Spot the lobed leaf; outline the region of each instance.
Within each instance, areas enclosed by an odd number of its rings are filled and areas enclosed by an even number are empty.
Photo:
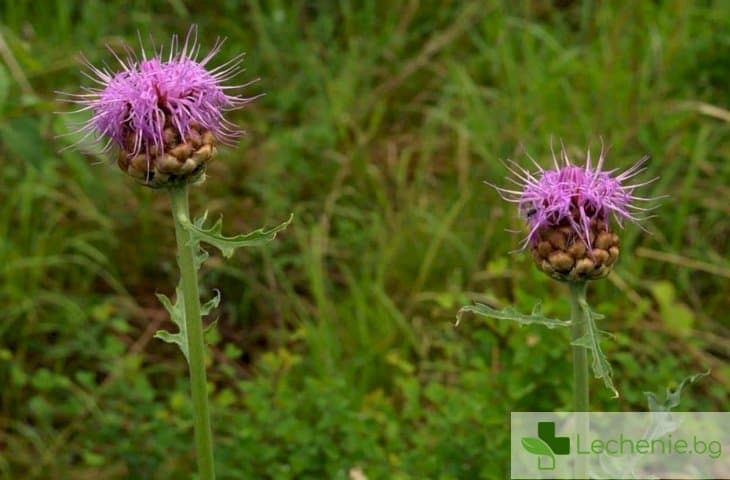
[[[584,347],[591,352],[592,362],[592,367],[595,378],[603,380],[605,386],[614,393],[614,398],[618,398],[619,394],[613,382],[613,371],[611,366],[601,348],[600,344],[600,340],[610,337],[610,335],[598,329],[596,325],[596,320],[604,318],[602,315],[592,311],[585,300],[580,300],[579,304],[582,311],[586,327],[586,334],[570,343],[574,346]]]
[[[174,333],[166,330],[159,330],[155,333],[154,337],[167,343],[176,344],[180,349],[188,362],[189,362],[188,340],[185,317],[184,300],[184,295],[181,287],[178,283],[176,290],[176,300],[174,304],[165,294],[155,294],[170,315],[172,321],[178,327],[178,331]],[[219,306],[221,298],[220,292],[217,289],[214,297],[201,306],[201,316],[208,315],[211,311]],[[208,333],[216,326],[217,319],[205,328],[204,334]]]
[[[184,298],[182,289],[179,284],[176,288],[176,302],[173,304],[167,296],[163,294],[155,294],[170,315],[171,319],[178,328],[178,332],[174,333],[164,330],[159,330],[155,333],[154,337],[168,343],[176,344],[181,350],[187,361],[189,361],[188,354],[188,344],[184,306]]]
[[[231,237],[227,237],[222,234],[222,218],[220,218],[209,228],[204,227],[208,212],[194,221],[185,223],[184,226],[191,235],[193,242],[204,242],[218,248],[226,258],[232,257],[236,248],[262,245],[271,241],[275,238],[277,234],[286,228],[290,224],[293,219],[293,214],[284,222],[277,226],[270,229],[261,228],[247,234],[242,234]]]
[[[497,310],[487,305],[478,303],[474,305],[465,306],[460,309],[457,314],[456,326],[458,326],[464,313],[470,312],[480,316],[502,320],[508,320],[516,322],[522,325],[539,324],[551,329],[557,327],[567,327],[571,325],[571,321],[564,321],[545,317],[541,312],[541,304],[538,302],[533,309],[532,313],[528,315],[522,314],[518,312],[512,307],[507,307],[501,310]]]
[[[652,412],[651,421],[642,435],[642,439],[650,444],[656,439],[665,437],[676,431],[682,423],[672,415],[671,410],[679,406],[682,391],[691,383],[702,377],[709,375],[710,371],[685,377],[674,391],[667,389],[665,401],[660,403],[654,393],[644,392],[648,399],[649,412]],[[599,457],[600,476],[594,478],[639,478],[635,468],[642,457],[638,454],[625,455],[617,457],[605,453]]]
[[[683,391],[689,384],[693,383],[700,378],[710,375],[710,369],[708,371],[688,376],[682,380],[678,387],[674,390],[667,388],[665,401],[660,403],[654,393],[650,392],[645,392],[648,402],[649,410],[652,412],[668,412],[680,405],[680,398]]]

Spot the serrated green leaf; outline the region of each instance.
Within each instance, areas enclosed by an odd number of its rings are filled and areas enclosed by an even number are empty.
[[[165,330],[160,330],[155,333],[154,337],[168,343],[172,343],[178,345],[184,356],[188,361],[188,342],[185,318],[184,305],[184,298],[181,286],[176,287],[176,300],[174,304],[165,294],[155,294],[170,315],[172,321],[178,328],[178,332],[173,333]],[[200,307],[201,316],[209,315],[211,311],[219,306],[221,298],[220,291],[216,289],[214,297]],[[217,319],[204,329],[204,335],[212,331],[217,323]]]
[[[667,388],[665,401],[660,403],[654,393],[650,392],[645,392],[648,401],[649,411],[654,412],[668,412],[680,405],[680,398],[683,391],[689,384],[693,383],[698,379],[706,376],[710,374],[710,370],[685,377],[676,389],[674,390]]]
[[[677,430],[681,426],[682,422],[672,415],[671,410],[675,408],[679,405],[682,391],[690,384],[702,377],[709,375],[709,371],[685,377],[674,391],[667,389],[665,401],[660,403],[655,394],[648,392],[644,392],[647,396],[649,409],[651,413],[651,422],[643,435],[643,439],[650,443],[655,439],[664,438]],[[631,465],[635,464],[636,460],[632,460]],[[622,466],[627,462],[623,461]]]
[[[477,304],[462,307],[458,312],[456,318],[457,318],[456,325],[458,326],[464,313],[470,312],[480,316],[502,320],[507,320],[514,321],[522,325],[539,324],[551,329],[557,327],[567,327],[571,325],[571,322],[548,318],[541,314],[541,307],[540,302],[536,304],[531,314],[527,315],[519,313],[512,307],[507,307],[502,310],[497,310],[484,304]]]
[[[283,230],[290,224],[293,219],[293,214],[291,214],[288,220],[277,226],[270,229],[261,228],[250,233],[238,235],[231,237],[225,237],[222,233],[222,218],[220,218],[209,228],[204,227],[205,220],[207,219],[207,211],[203,216],[197,219],[193,222],[187,222],[182,225],[190,232],[193,242],[204,242],[218,248],[226,258],[231,257],[236,248],[262,245],[271,241],[275,238],[277,234]]]
[[[596,323],[597,319],[603,318],[603,316],[592,311],[585,300],[580,300],[579,303],[585,323],[585,329],[586,333],[581,337],[571,342],[572,345],[585,348],[591,352],[592,362],[592,367],[595,378],[603,380],[605,386],[613,392],[614,398],[618,398],[619,394],[614,385],[612,377],[613,373],[612,368],[601,348],[600,343],[601,340],[609,337],[611,335],[598,329]]]
[[[546,456],[553,457],[554,455],[551,449],[548,444],[539,438],[531,437],[525,437],[521,439],[522,446],[530,453],[536,455],[541,455]]]
[[[164,294],[155,294],[170,315],[172,321],[178,328],[178,332],[174,333],[164,330],[160,330],[155,333],[154,337],[159,339],[167,343],[177,344],[188,362],[188,343],[182,289],[179,284],[176,290],[176,302],[173,304],[171,300]]]

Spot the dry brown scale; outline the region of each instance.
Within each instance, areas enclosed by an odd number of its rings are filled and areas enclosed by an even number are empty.
[[[198,123],[192,122],[189,133],[183,141],[175,128],[168,123],[163,131],[164,137],[164,151],[160,154],[153,145],[149,151],[136,154],[130,153],[134,150],[135,134],[131,132],[127,139],[127,146],[119,152],[118,167],[145,185],[154,188],[159,188],[191,183],[204,179],[206,165],[216,155],[215,137],[211,131],[202,129]]]
[[[619,237],[615,234],[610,232],[605,222],[592,220],[590,227],[589,239],[592,248],[588,249],[584,241],[580,239],[572,227],[568,225],[545,228],[539,231],[539,238],[532,246],[532,254],[539,269],[556,279],[571,282],[600,279],[608,275],[619,256]]]

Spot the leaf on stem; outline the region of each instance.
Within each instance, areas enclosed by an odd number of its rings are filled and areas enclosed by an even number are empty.
[[[247,234],[242,234],[231,237],[227,237],[222,234],[222,218],[219,218],[210,228],[205,228],[204,224],[207,218],[207,212],[192,223],[188,222],[183,225],[191,235],[193,242],[204,242],[218,248],[227,259],[232,256],[236,248],[261,245],[272,241],[276,235],[287,227],[293,219],[293,214],[290,215],[289,219],[277,226],[270,229],[261,228]]]
[[[188,341],[185,317],[184,304],[184,295],[181,287],[179,284],[176,288],[176,300],[174,304],[165,294],[155,294],[170,315],[172,321],[178,327],[178,331],[174,333],[164,330],[159,330],[155,333],[154,337],[168,343],[176,344],[180,349],[189,363]],[[218,307],[221,299],[220,291],[216,290],[216,293],[214,297],[201,306],[201,316],[207,315],[214,309]],[[217,322],[217,319],[205,328],[204,334],[208,334],[214,327]]]
[[[171,319],[178,328],[178,332],[172,333],[166,330],[159,330],[155,333],[154,337],[159,339],[167,343],[177,344],[188,362],[188,344],[183,297],[182,289],[179,284],[176,288],[176,302],[173,304],[169,298],[163,294],[155,294],[170,315]]]
[[[702,377],[709,375],[710,371],[685,377],[675,390],[667,389],[665,401],[660,403],[654,393],[644,392],[648,400],[649,410],[652,414],[650,423],[646,427],[640,439],[650,445],[655,439],[666,438],[678,429],[682,424],[679,418],[673,416],[671,410],[679,405],[681,392],[691,383]],[[596,478],[639,478],[637,471],[637,465],[643,464],[641,453],[615,456],[604,452],[599,458],[601,476]]]
[[[600,341],[611,336],[609,334],[598,329],[595,321],[604,318],[604,316],[592,311],[585,300],[580,300],[579,303],[585,323],[585,334],[581,337],[570,343],[574,346],[584,347],[591,352],[592,362],[592,367],[595,378],[603,380],[605,386],[614,393],[614,398],[618,398],[619,394],[614,385],[612,377],[613,373],[612,368],[601,348]]]
[[[539,324],[551,329],[557,327],[567,327],[571,325],[571,322],[554,319],[546,317],[541,313],[541,304],[538,302],[533,309],[532,313],[527,315],[519,313],[512,307],[507,307],[502,310],[497,310],[484,304],[479,303],[462,307],[457,314],[456,326],[458,326],[464,313],[470,312],[480,316],[502,320],[507,320],[514,321],[522,325]]]
[[[648,402],[649,410],[652,412],[668,412],[680,405],[680,398],[683,391],[689,384],[693,383],[700,378],[710,375],[710,369],[708,371],[692,375],[684,378],[677,388],[674,390],[667,388],[665,401],[660,403],[656,395],[651,392],[645,392]]]
[[[204,316],[208,315],[211,311],[219,306],[221,298],[220,290],[215,289],[215,296],[201,306],[201,315]]]
[[[198,271],[206,260],[209,258],[209,253],[205,250],[198,244],[198,248],[194,252],[194,260],[196,271]]]

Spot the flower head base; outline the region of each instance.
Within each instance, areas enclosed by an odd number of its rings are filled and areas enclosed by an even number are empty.
[[[206,66],[221,48],[222,42],[218,41],[210,52],[198,61],[200,48],[197,44],[197,28],[191,27],[181,48],[177,36],[173,36],[169,51],[164,58],[162,48],[149,59],[143,50],[141,60],[131,54],[125,61],[116,56],[122,70],[112,74],[107,67],[97,68],[86,62],[90,72],[86,75],[100,86],[86,89],[86,94],[67,95],[67,100],[82,105],[81,111],[90,110],[93,116],[76,131],[85,134],[82,141],[90,137],[106,151],[115,146],[119,149],[118,167],[150,187],[160,187],[203,180],[207,163],[215,156],[217,143],[230,144],[240,133],[235,126],[224,119],[223,115],[225,111],[240,107],[254,99],[226,93],[231,89],[241,88],[247,85],[227,86],[221,85],[240,72],[241,55],[218,67],[208,70]]]
[[[564,281],[576,281],[593,280],[607,276],[619,256],[619,237],[609,229],[611,216],[621,228],[625,220],[638,223],[641,219],[635,215],[652,209],[640,207],[635,203],[654,200],[633,195],[634,189],[655,181],[626,185],[626,181],[644,171],[645,157],[624,172],[614,175],[616,170],[603,171],[605,156],[603,149],[595,166],[588,151],[585,166],[574,166],[569,160],[566,152],[563,148],[560,153],[560,163],[553,154],[554,169],[545,170],[536,163],[538,171],[534,174],[512,162],[508,168],[515,177],[509,179],[521,188],[517,190],[495,187],[506,200],[517,204],[530,229],[522,248],[530,247],[538,268],[554,278]]]

